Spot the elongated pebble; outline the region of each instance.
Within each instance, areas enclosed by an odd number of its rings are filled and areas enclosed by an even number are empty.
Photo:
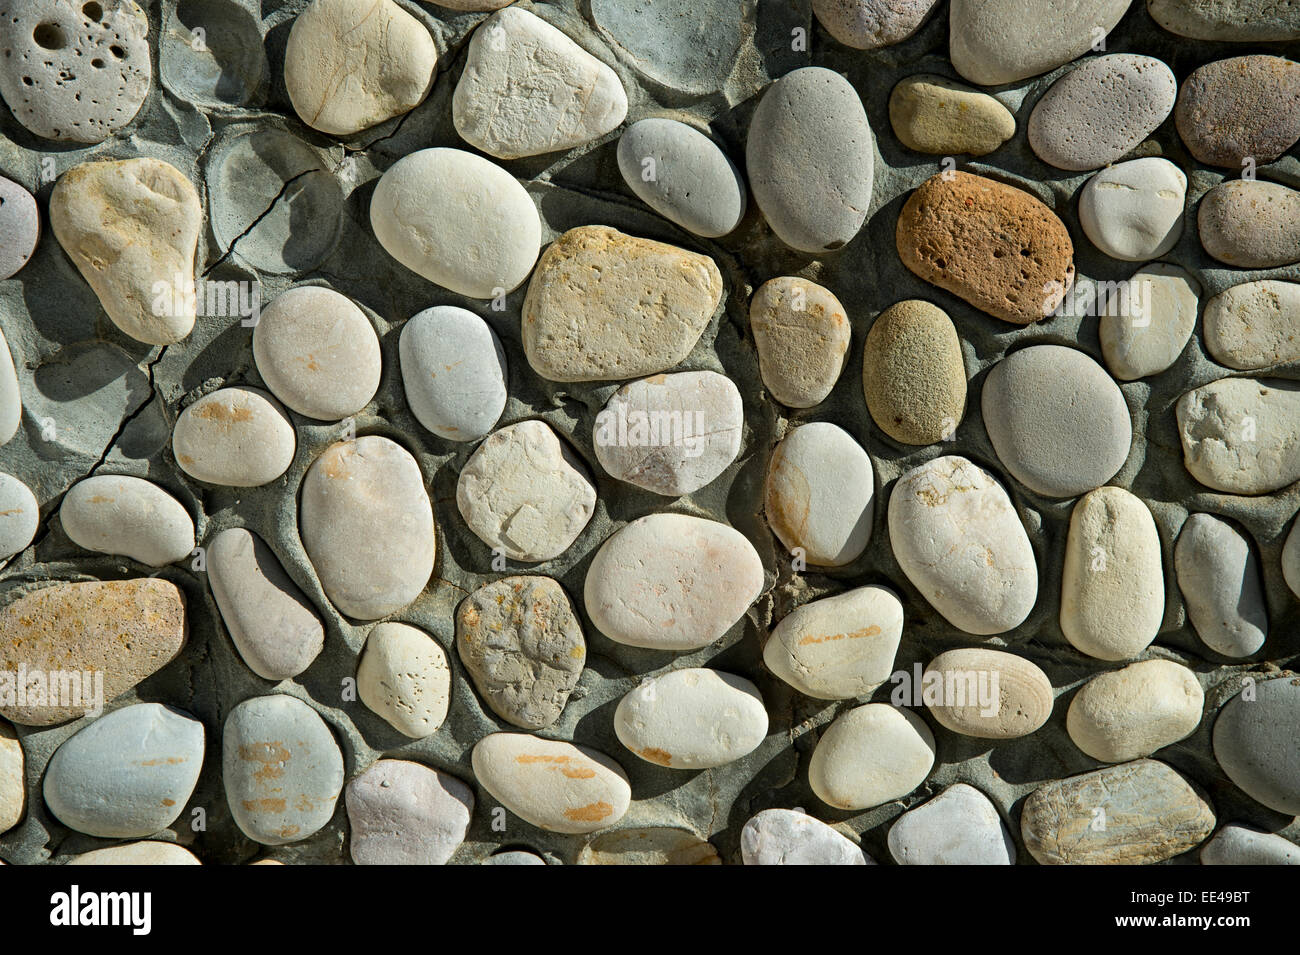
[[[726,235],[735,229],[747,208],[747,191],[740,173],[722,150],[705,133],[674,119],[652,117],[638,121],[627,128],[620,138],[617,151],[619,170],[630,189],[652,209],[691,232],[709,238]]]
[[[40,234],[40,216],[35,199],[24,187],[0,175],[0,280],[11,278],[29,261],[36,248]]]
[[[1202,642],[1217,653],[1234,658],[1248,657],[1262,648],[1268,633],[1268,618],[1265,594],[1258,559],[1248,538],[1233,525],[1215,515],[1198,513],[1190,516],[1179,533],[1174,550],[1174,561],[1179,587],[1185,600],[1190,621]]]
[[[1108,295],[1099,310],[1099,338],[1106,364],[1111,373],[1121,381],[1129,381],[1160,373],[1172,366],[1187,345],[1197,322],[1201,289],[1200,283],[1187,271],[1177,266],[1157,262],[1146,265],[1133,274],[1118,294]]]
[[[21,819],[25,810],[24,755],[22,747],[11,727],[6,723],[0,722],[0,835],[14,827]]]
[[[620,829],[598,834],[583,846],[577,861],[580,865],[722,865],[721,860],[712,844],[687,829],[665,827],[641,827]]]
[[[200,860],[189,850],[179,845],[157,841],[142,841],[89,851],[72,857],[66,864],[74,866],[120,866],[201,865]]]
[[[1232,823],[1222,827],[1200,850],[1200,860],[1203,865],[1300,865],[1300,846],[1280,835],[1262,832],[1244,825]]]
[[[862,384],[868,409],[877,426],[895,440],[910,445],[930,444],[953,435],[966,412],[967,384],[960,339],[949,316],[939,307],[921,300],[905,300],[886,309],[871,326],[864,346]]]
[[[399,349],[403,386],[408,405],[420,424],[439,437],[458,442],[475,441],[490,433],[504,409],[507,398],[507,363],[502,345],[490,326],[475,313],[455,306],[435,306],[414,315],[401,330]]]
[[[8,474],[0,473],[0,560],[6,559],[22,551],[32,542],[39,527],[39,505],[32,491],[19,479]]]
[[[1060,9],[1045,8],[1036,0],[952,0],[949,15],[949,54],[953,65],[962,76],[980,85],[1001,85],[1045,73],[1088,52],[1116,26],[1129,7],[1131,0],[1077,0]]]
[[[919,152],[948,156],[966,154],[981,156],[994,151],[1015,134],[1016,124],[1012,113],[997,99],[941,76],[930,74],[919,74],[904,78],[894,87],[889,100],[890,121],[895,133],[905,146]]]
[[[843,368],[851,334],[847,311],[831,291],[817,284],[795,276],[781,276],[766,281],[755,293],[750,304],[749,317],[763,383],[776,400],[792,408],[807,408],[818,404],[830,394]]]
[[[2,329],[0,329],[0,445],[7,443],[16,433],[21,422],[22,408],[21,396],[12,355]]]
[[[143,479],[121,475],[96,475],[80,481],[67,492],[60,507],[60,520],[70,540],[82,548],[106,554],[125,556],[149,566],[160,567],[187,558],[195,548],[194,523],[184,506],[160,487]]]

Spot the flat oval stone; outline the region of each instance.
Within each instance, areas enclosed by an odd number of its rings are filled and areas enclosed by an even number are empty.
[[[1148,9],[1152,17],[1161,27],[1175,34],[1195,39],[1243,42],[1300,40],[1300,10],[1292,3],[1279,4],[1274,0],[1148,0]]]
[[[919,74],[904,78],[894,87],[889,100],[890,122],[896,136],[908,148],[924,153],[949,156],[965,154],[980,156],[993,152],[1016,134],[1015,118],[1005,106],[994,98],[964,85],[934,74]]]
[[[855,810],[871,808],[902,797],[916,789],[928,775],[936,758],[933,735],[922,719],[910,711],[881,703],[870,703],[842,713],[822,734],[815,747],[809,763],[808,774],[810,786],[819,799],[836,809]]]
[[[953,435],[966,410],[967,383],[960,340],[950,318],[941,308],[920,300],[907,300],[891,306],[876,319],[867,335],[863,359],[863,388],[867,406],[876,425],[893,439],[908,445],[930,444]]]
[[[1073,507],[1065,549],[1059,620],[1063,634],[1075,649],[1097,659],[1113,661],[1134,659],[1155,640],[1164,617],[1165,593],[1160,537],[1151,512],[1140,498],[1119,487],[1105,486],[1085,494]]]
[[[812,9],[819,23],[840,43],[856,49],[875,49],[899,43],[915,33],[938,5],[938,0],[812,0]]]
[[[617,157],[620,173],[630,189],[644,202],[661,215],[692,233],[710,238],[720,237],[734,230],[746,211],[747,191],[740,173],[722,150],[704,133],[682,122],[665,118],[647,118],[634,123],[625,130],[618,143]]]
[[[1161,862],[1194,848],[1214,831],[1215,819],[1212,807],[1192,784],[1164,763],[1143,759],[1048,783],[1038,788],[1025,801],[1021,819],[1021,832],[1030,854],[1043,865],[1148,864]]]
[[[20,392],[12,356],[2,330],[0,330],[0,445],[7,443],[16,434],[21,421],[22,405]]]
[[[813,422],[791,430],[771,454],[765,488],[765,512],[770,528],[788,550],[815,565],[842,566],[859,558],[870,540],[874,513],[874,471],[868,454],[846,431],[828,422]]]
[[[51,194],[49,212],[54,236],[95,293],[106,314],[123,333],[148,345],[167,345],[184,339],[195,325],[195,255],[204,213],[195,185],[179,170],[163,160],[140,157],[125,160],[88,162],[72,167],[60,177]]]
[[[131,123],[150,91],[152,70],[148,40],[149,22],[144,10],[132,0],[98,0],[94,3],[67,3],[56,0],[6,0],[0,6],[0,47],[5,50],[4,66],[0,70],[0,92],[16,119],[38,136],[59,141],[92,144],[102,142]]]
[[[23,750],[11,727],[5,723],[0,723],[0,835],[14,827],[22,818],[25,807],[24,757]]]
[[[566,742],[546,739],[523,733],[493,733],[478,741],[470,755],[475,778],[492,797],[525,821],[548,831],[570,834],[590,833],[614,825],[629,808],[631,793],[627,776],[614,760],[600,752]]]
[[[566,593],[553,578],[537,576],[515,576],[495,581],[478,588],[461,603],[456,612],[456,646],[461,659],[479,694],[497,715],[514,725],[529,729],[541,729],[557,721],[581,676],[586,658],[586,646],[581,627]]]
[[[241,658],[255,674],[274,682],[292,678],[308,668],[323,648],[325,630],[313,607],[286,572],[263,538],[243,528],[230,528],[216,535],[207,547],[208,580],[223,621]]]
[[[403,608],[420,594],[432,573],[436,547],[436,534],[432,509],[419,466],[408,451],[385,437],[369,435],[331,445],[308,469],[301,490],[300,531],[304,547],[327,596],[341,612],[356,619],[375,620]]]
[[[183,593],[172,583],[156,578],[132,580],[59,583],[24,595],[0,611],[0,671],[15,672],[23,665],[29,672],[63,670],[81,673],[81,681],[72,680],[72,691],[81,690],[81,699],[52,701],[32,698],[0,708],[0,716],[19,724],[45,726],[64,722],[94,711],[100,703],[111,701],[174,660],[183,648],[188,633]],[[102,673],[102,700],[94,700],[99,684]],[[86,674],[95,675],[93,691]]]
[[[1015,865],[1015,846],[995,806],[982,792],[963,782],[949,786],[933,799],[901,815],[889,829],[887,840],[891,855],[899,865]]]
[[[1118,53],[1088,59],[1056,81],[1035,105],[1028,122],[1028,141],[1039,158],[1050,165],[1072,171],[1094,170],[1121,160],[1153,133],[1173,111],[1178,91],[1177,80],[1168,65],[1153,57],[1129,53]]]
[[[151,835],[172,825],[181,815],[197,784],[204,756],[204,728],[201,722],[176,709],[154,703],[140,703],[104,715],[65,741],[51,757],[43,782],[44,800],[56,818],[73,830],[105,838],[136,838]]]
[[[300,286],[279,294],[261,313],[253,331],[253,353],[259,373],[271,392],[293,411],[320,420],[337,420],[356,414],[367,405],[379,387],[382,366],[379,340],[367,317],[348,297],[325,287]]]
[[[1079,193],[1079,216],[1084,232],[1097,248],[1110,257],[1126,261],[1143,261],[1162,256],[1172,249],[1182,235],[1187,176],[1174,164],[1162,158],[1147,157],[1121,163],[1103,170],[1092,177]]]
[[[1300,261],[1300,192],[1272,182],[1238,179],[1220,183],[1205,194],[1198,209],[1198,229],[1204,250],[1214,258],[1233,267],[1251,269],[1277,268]]]
[[[1110,295],[1100,309],[1098,328],[1103,355],[1111,374],[1122,381],[1129,381],[1160,373],[1172,366],[1186,346],[1196,325],[1199,312],[1200,284],[1185,269],[1164,263],[1151,263],[1132,275],[1128,281],[1129,294]]]
[[[123,866],[200,865],[200,860],[191,852],[180,845],[155,841],[143,841],[91,851],[74,856],[65,864],[75,866],[98,865]]]
[[[905,203],[896,225],[896,246],[904,265],[916,275],[997,318],[1019,325],[1034,323],[1055,311],[1074,281],[1073,245],[1067,228],[1053,211],[1024,190],[955,170],[928,178]]]
[[[0,175],[0,280],[11,278],[29,261],[37,246],[40,234],[40,217],[35,198],[22,186]]]
[[[153,567],[161,567],[187,558],[195,548],[194,523],[184,506],[160,487],[143,479],[122,475],[96,475],[78,482],[64,496],[59,512],[60,521],[69,539],[79,547],[100,553],[124,556]]]
[[[755,293],[750,304],[749,317],[763,383],[774,399],[792,408],[807,408],[818,404],[830,394],[843,368],[851,334],[846,310],[832,292],[817,284],[798,277],[784,276],[767,280]]]
[[[710,483],[730,466],[739,452],[744,423],[743,400],[735,384],[725,376],[708,370],[658,375],[627,384],[617,391],[596,416],[592,436],[597,459],[610,476],[658,494],[674,497],[694,492]]]
[[[1200,859],[1202,865],[1300,865],[1300,846],[1279,835],[1266,833],[1238,824],[1231,824],[1223,826],[1216,835],[1201,848]]]
[[[1248,698],[1245,692],[1238,694],[1223,707],[1213,728],[1213,749],[1216,760],[1230,779],[1250,797],[1270,809],[1291,816],[1300,815],[1300,683],[1292,676],[1260,682],[1253,690],[1253,698]]]
[[[588,568],[584,589],[584,604],[589,617],[604,635],[621,644],[660,650],[689,650],[706,646],[725,634],[742,616],[764,588],[763,564],[752,544],[741,533],[724,524],[683,514],[657,513],[642,517],[620,529],[603,543]]]
[[[459,779],[416,762],[394,759],[380,759],[346,786],[345,802],[351,834],[349,845],[351,859],[358,865],[445,865],[463,841],[468,829],[475,802],[471,788]]]
[[[438,306],[416,313],[402,329],[399,345],[402,380],[408,405],[420,424],[441,438],[461,442],[478,440],[490,433],[504,409],[507,398],[507,363],[502,345],[490,326],[473,312],[454,306]]]
[[[1174,117],[1180,136],[1197,160],[1208,165],[1229,167],[1240,170],[1248,159],[1258,164],[1273,162],[1300,139],[1300,65],[1281,57],[1258,54],[1213,61],[1194,70],[1182,84]]]
[[[1118,23],[1130,5],[1130,0],[1077,0],[1064,8],[1049,8],[1034,0],[953,0],[950,8],[949,51],[953,66],[967,80],[986,86],[1006,84],[1050,71],[1088,52],[1100,34],[1104,38]]]
[[[1206,348],[1217,362],[1237,370],[1253,370],[1300,359],[1300,284],[1275,280],[1264,280],[1234,286],[1210,300],[1205,308],[1203,333]]]
[[[909,580],[948,622],[969,634],[988,635],[1005,632],[1023,623],[1035,603],[1038,590],[1038,574],[1034,554],[1025,530],[1005,490],[989,473],[960,456],[944,456],[921,465],[903,474],[896,483],[888,505],[888,528],[894,555]]]
[[[39,505],[33,493],[27,485],[11,475],[0,473],[0,560],[4,560],[24,550],[32,542],[39,527],[40,520]]]
[[[462,469],[457,486],[457,506],[467,525],[486,545],[514,560],[533,562],[549,560],[564,552],[585,528],[594,512],[597,495],[578,458],[545,422],[532,420],[505,427],[492,434],[475,450]]]
[[[1016,739],[1033,733],[1045,723],[1052,713],[1054,694],[1050,680],[1038,666],[1025,658],[1003,651],[981,648],[963,648],[944,652],[935,657],[926,668],[924,676],[924,701],[937,722],[953,732],[982,739]],[[931,694],[932,680],[938,691]]]
[[[621,743],[644,761],[675,769],[705,769],[725,765],[750,753],[762,743],[767,733],[769,719],[757,686],[742,677],[705,668],[688,668],[645,679],[621,699],[614,713],[614,729]]]
[[[1014,477],[1033,491],[1051,497],[1072,497],[1107,483],[1123,466],[1130,451],[1133,425],[1123,393],[1105,370],[1083,351],[1058,345],[1035,345],[1012,353],[997,363],[986,377],[981,399],[985,425],[1000,461]]]
[[[329,727],[310,706],[290,696],[273,695],[248,699],[232,708],[224,727],[222,776],[230,812],[239,829],[252,840],[267,845],[282,845],[306,839],[328,824],[345,781],[342,754]]]
[[[1284,580],[1293,593],[1300,597],[1300,520],[1293,524],[1282,551],[1281,563]]]
[[[743,865],[866,865],[875,864],[859,846],[830,826],[800,811],[775,808],[761,811],[748,820],[741,831],[740,842]]]
[[[1224,378],[1182,395],[1175,410],[1187,469],[1201,484],[1226,493],[1247,495],[1271,493],[1300,479],[1300,385],[1289,381]]]
[[[552,381],[593,381],[639,377],[665,371],[685,359],[716,312],[724,291],[721,273],[712,258],[667,244],[630,236],[606,226],[582,226],[565,232],[545,250],[530,281],[522,310],[522,340],[532,370]]]
[[[452,99],[452,118],[458,134],[469,144],[497,158],[511,159],[571,149],[599,138],[619,126],[627,116],[628,98],[617,73],[547,22],[520,7],[506,7],[482,22],[471,36],[466,62]]]
[[[793,610],[776,625],[763,648],[763,660],[769,670],[800,692],[817,699],[847,699],[866,696],[889,679],[901,638],[904,616],[902,604],[890,590],[873,584],[809,602]]]
[[[1119,763],[1147,756],[1192,734],[1200,723],[1205,696],[1192,670],[1173,661],[1154,659],[1131,664],[1119,670],[1103,673],[1089,680],[1076,694],[1070,704],[1066,723],[1069,736],[1084,753],[1103,762]]]
[[[518,180],[485,158],[458,149],[435,148],[416,151],[398,160],[380,178],[370,201],[370,223],[379,244],[399,263],[433,283],[470,298],[489,299],[512,291],[526,279],[537,260],[541,242],[541,225],[535,204]]]
[[[438,730],[447,716],[452,692],[450,668],[446,652],[430,635],[415,627],[397,622],[385,622],[373,627],[366,640],[357,669],[357,693],[364,704],[400,732],[412,738],[423,738]]]
[[[186,473],[200,481],[221,486],[254,487],[270,483],[283,475],[292,462],[296,449],[296,436],[292,422],[277,401],[263,390],[236,385],[209,393],[184,409],[178,417],[172,434],[172,448],[177,462]]]
[[[498,853],[481,861],[479,865],[504,865],[508,866],[519,865],[546,865],[545,860],[531,852],[519,851],[508,851]]]
[[[299,117],[311,127],[332,135],[347,136],[409,111],[423,101],[433,84],[437,53],[432,35],[420,21],[390,0],[313,0],[294,21],[285,47],[284,78],[290,101]]]
[[[775,235],[789,247],[804,252],[824,252],[841,248],[857,235],[865,220],[871,202],[874,174],[874,136],[857,93],[849,82],[838,73],[819,67],[806,67],[787,73],[768,87],[753,114],[746,142],[746,166],[754,198]]]
[[[1250,657],[1264,645],[1268,630],[1267,604],[1258,559],[1247,537],[1231,524],[1211,514],[1199,513],[1190,516],[1180,532],[1174,550],[1175,571],[1191,623],[1203,643],[1217,653],[1234,658]]]
[[[707,841],[684,829],[664,827],[647,827],[615,830],[597,835],[583,846],[577,860],[577,865],[722,865],[717,850]]]

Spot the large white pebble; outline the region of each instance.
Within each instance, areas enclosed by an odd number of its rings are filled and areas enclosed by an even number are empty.
[[[1274,492],[1300,479],[1300,385],[1291,381],[1226,377],[1184,394],[1175,408],[1186,469],[1203,485],[1230,494],[1254,495]]]
[[[259,389],[237,386],[218,390],[202,397],[181,412],[174,427],[172,445],[177,462],[186,473],[202,482],[224,486],[255,487],[269,483],[282,475],[292,462],[296,449],[296,437],[292,423],[277,401]]]
[[[475,441],[489,434],[504,409],[507,398],[507,368],[505,354],[498,337],[480,316],[456,306],[435,306],[414,315],[402,329],[399,347],[402,379],[407,402],[419,423],[438,436],[453,441]]]
[[[846,699],[867,695],[890,678],[901,637],[904,617],[902,604],[889,589],[872,585],[813,601],[794,610],[776,626],[763,649],[764,664],[777,676],[805,695],[820,699]]]
[[[1034,554],[1024,528],[1005,490],[989,473],[961,456],[944,456],[909,470],[898,480],[890,498],[888,516],[890,539],[895,556],[908,579],[949,623],[969,634],[989,635],[1005,632],[1022,623],[1032,609],[1038,593],[1038,574]]]
[[[76,866],[97,866],[101,865],[118,866],[201,865],[200,860],[190,851],[179,845],[157,841],[142,841],[89,851],[72,857],[66,864]]]
[[[1196,325],[1199,312],[1200,285],[1192,275],[1180,267],[1158,262],[1147,265],[1131,276],[1127,285],[1119,284],[1119,294],[1107,295],[1099,311],[1098,328],[1100,342],[1107,366],[1114,376],[1124,382],[1164,372],[1175,362],[1186,346]]]
[[[854,810],[871,808],[907,795],[923,782],[935,763],[935,745],[933,735],[922,719],[910,711],[879,703],[861,706],[840,715],[825,731],[816,745],[809,763],[809,782],[814,793],[825,803],[839,809]]]
[[[488,160],[465,151],[448,148],[431,148],[408,154],[388,169],[377,183],[370,204],[371,225],[379,242],[395,260],[433,283],[470,298],[489,299],[513,290],[526,279],[538,257],[541,243],[541,221],[531,198],[516,178]]]
[[[1186,667],[1168,660],[1154,659],[1134,663],[1119,670],[1103,673],[1090,680],[1076,694],[1067,712],[1067,731],[1077,746],[1088,755],[1103,762],[1123,762],[1147,756],[1190,735],[1200,723],[1205,696],[1194,673]]]
[[[22,403],[13,359],[2,329],[0,329],[0,445],[7,443],[16,433],[21,421]]]
[[[859,846],[830,826],[800,811],[776,808],[761,811],[747,821],[740,835],[742,860],[745,865],[866,865],[874,863]]]
[[[1089,239],[1106,255],[1125,261],[1144,261],[1162,256],[1171,250],[1182,234],[1184,205],[1187,188],[1187,176],[1174,164],[1162,158],[1147,157],[1117,164],[1097,173],[1083,187],[1079,200],[1080,222]]]
[[[1234,369],[1251,370],[1300,359],[1300,283],[1274,280],[1263,280],[1234,286],[1210,300],[1205,309],[1203,332],[1207,350],[1216,361]]]
[[[979,790],[963,782],[947,787],[939,796],[901,815],[891,826],[887,838],[890,853],[899,865],[1014,865],[1016,856],[1014,843],[993,803]]]
[[[951,649],[939,654],[926,667],[923,678],[924,701],[935,721],[953,732],[981,739],[1013,739],[1032,734],[1047,721],[1053,709],[1054,693],[1049,679],[1039,666],[1013,653],[982,647]]]
[[[430,735],[441,726],[447,715],[451,693],[451,675],[446,652],[431,636],[413,626],[396,622],[385,622],[376,626],[367,638],[358,667],[357,678],[358,694],[365,705],[406,736],[420,738]]]
[[[71,541],[83,548],[105,554],[125,556],[151,566],[159,567],[187,558],[195,548],[195,532],[193,520],[180,502],[156,485],[140,478],[116,475],[98,475],[86,479],[73,486],[64,497],[60,510],[60,522]]]
[[[609,638],[626,645],[664,650],[687,650],[707,646],[735,625],[763,589],[764,575],[762,563],[752,544],[735,529],[717,522],[680,514],[659,513],[640,518],[616,532],[603,544],[588,568],[584,589],[585,607],[592,621]]]
[[[20,479],[0,472],[0,560],[4,560],[22,551],[32,542],[39,527],[39,505],[32,491]]]
[[[470,757],[475,777],[488,793],[523,820],[548,831],[570,834],[590,833],[613,825],[625,814],[632,798],[629,781],[621,767],[610,757],[585,747],[522,733],[494,733],[477,742]]]
[[[753,683],[735,675],[704,668],[689,668],[646,679],[621,699],[614,714],[614,729],[621,743],[638,756],[657,765],[682,769],[702,769],[724,765],[751,752],[764,740],[769,722],[761,695]]]

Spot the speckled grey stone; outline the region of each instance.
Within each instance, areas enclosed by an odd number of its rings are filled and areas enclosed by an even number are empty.
[[[855,49],[871,50],[901,42],[914,34],[922,25],[938,5],[938,0],[812,0],[812,9],[819,22],[837,41]]]
[[[1233,179],[1214,187],[1202,198],[1198,213],[1198,229],[1203,247],[1210,256],[1230,266],[1248,269],[1276,268],[1300,261],[1300,192],[1280,184],[1258,180],[1237,180]]]
[[[1262,164],[1275,160],[1300,138],[1300,64],[1275,56],[1254,55],[1215,61],[1196,69],[1181,85],[1175,115],[1178,132],[1191,153],[1204,164],[1241,169],[1247,161]]]
[[[688,124],[665,118],[649,118],[638,121],[627,128],[620,138],[617,151],[619,169],[626,183],[639,198],[660,214],[695,234],[711,238],[723,236],[734,230],[746,210],[747,194],[743,179],[733,163],[708,136]]]
[[[1289,815],[1300,815],[1300,678],[1292,674],[1247,687],[1224,706],[1214,726],[1213,747],[1215,758],[1231,780],[1251,797],[1268,808]]]
[[[40,217],[34,197],[19,184],[0,176],[0,280],[8,279],[18,273],[31,257],[37,245],[40,234]]]
[[[1153,19],[1165,29],[1182,36],[1200,40],[1247,42],[1295,40],[1300,37],[1300,7],[1293,2],[1273,0],[1148,0],[1148,9]]]
[[[1199,637],[1212,650],[1225,656],[1239,658],[1253,655],[1264,644],[1268,631],[1267,610],[1258,560],[1248,539],[1231,524],[1211,514],[1199,513],[1190,516],[1179,534],[1175,548],[1175,567],[1179,588],[1187,605],[1189,618]]]
[[[1224,826],[1201,848],[1200,857],[1202,865],[1300,865],[1300,846],[1279,835],[1262,832],[1240,824],[1232,823]]]

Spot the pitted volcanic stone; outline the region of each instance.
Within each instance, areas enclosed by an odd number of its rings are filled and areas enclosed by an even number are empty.
[[[437,731],[446,719],[452,694],[451,672],[446,652],[428,633],[404,623],[388,621],[376,625],[367,637],[357,670],[357,691],[362,702],[401,733],[415,739],[426,737]]]
[[[1163,28],[1175,34],[1199,40],[1246,42],[1300,40],[1300,7],[1294,3],[1275,0],[1147,0],[1151,17]]]
[[[1238,370],[1256,370],[1272,365],[1300,359],[1300,284],[1275,280],[1265,280],[1233,286],[1209,301],[1205,309],[1203,334],[1206,348],[1219,363]]]
[[[1262,164],[1274,161],[1300,139],[1300,64],[1277,56],[1252,55],[1209,62],[1192,73],[1184,82],[1179,93],[1175,116],[1178,132],[1191,153],[1203,164],[1241,169],[1247,160]]]

